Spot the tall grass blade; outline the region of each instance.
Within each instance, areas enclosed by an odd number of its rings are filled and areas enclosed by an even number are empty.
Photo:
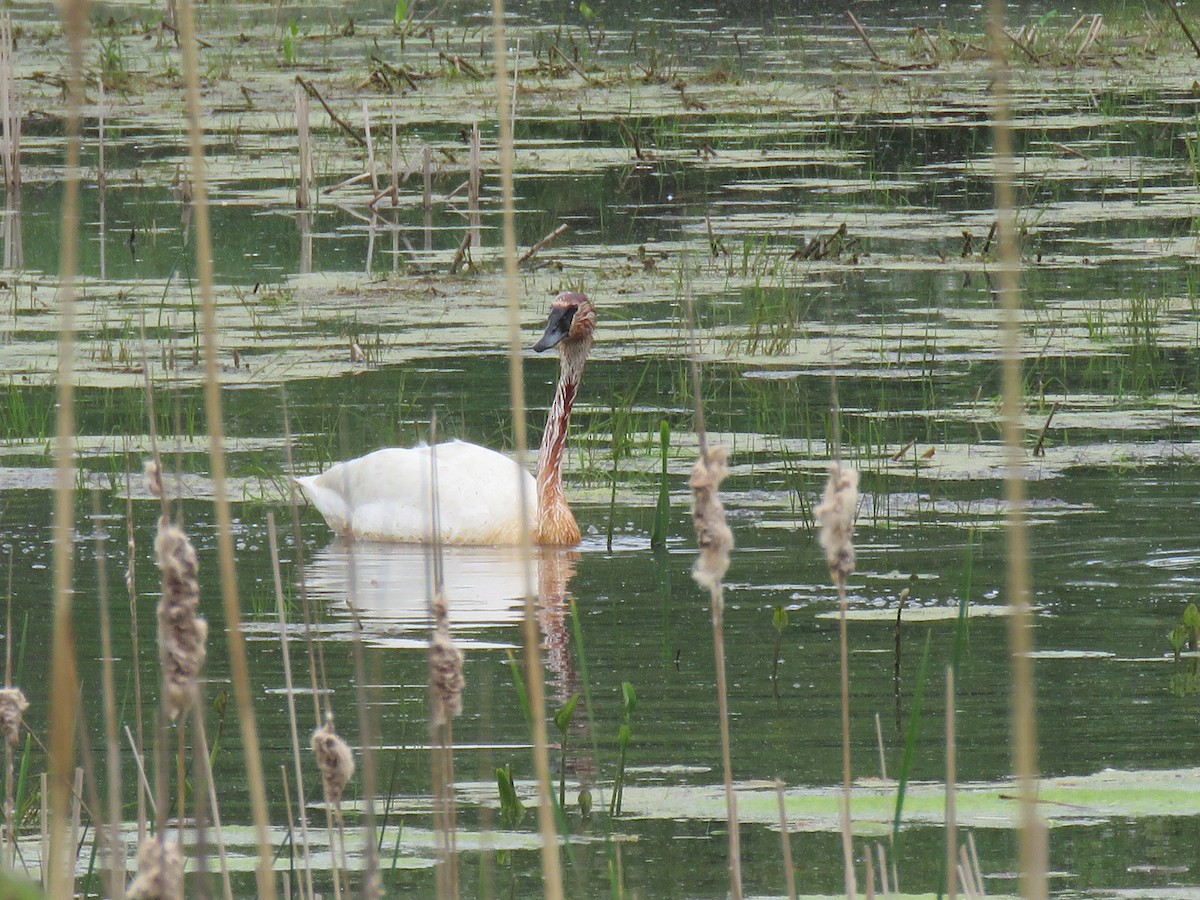
[[[901,765],[898,775],[898,789],[892,831],[892,842],[896,841],[898,834],[907,784],[911,774],[923,703],[923,699],[932,632],[927,632],[926,638],[918,671],[913,703],[910,713]]]

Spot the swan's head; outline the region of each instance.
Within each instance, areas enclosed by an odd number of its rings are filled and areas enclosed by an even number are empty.
[[[542,352],[563,343],[564,350],[571,346],[577,347],[590,345],[596,323],[596,315],[593,305],[583,293],[571,291],[564,291],[557,296],[552,304],[545,331],[542,337],[532,348],[537,352]]]

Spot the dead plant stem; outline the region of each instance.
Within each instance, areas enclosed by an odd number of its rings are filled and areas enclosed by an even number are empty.
[[[520,319],[520,306],[514,214],[513,151],[512,124],[508,114],[507,70],[503,0],[492,0],[493,24],[493,47],[499,140],[505,285],[509,332],[510,402],[514,424],[514,440],[517,463],[523,470],[526,466],[527,447]],[[532,547],[529,523],[522,516],[520,541],[525,590],[524,635],[527,687],[532,721],[534,761],[538,795],[538,811],[544,896],[549,900],[562,900],[563,890],[557,831],[552,803],[545,708],[545,688],[534,600]],[[520,508],[525,508],[527,487],[524,479],[519,479]]]
[[[178,10],[190,149],[197,272],[202,305],[205,355],[205,408],[209,439],[220,572],[231,673],[237,707],[258,850],[257,894],[265,900],[275,900],[275,892],[265,787],[243,635],[234,562],[232,524],[227,489],[217,347],[218,335],[207,189],[201,123],[198,66],[193,4],[190,0],[179,0]]]
[[[1029,605],[1030,583],[1028,540],[1025,513],[1024,459],[1021,428],[1022,398],[1020,330],[1020,304],[1018,292],[1019,257],[1015,231],[1014,166],[1009,74],[1004,46],[1004,0],[989,0],[990,44],[993,62],[994,173],[998,228],[998,280],[1002,321],[1002,412],[1005,443],[1005,496],[1007,509],[1008,563],[1007,577],[1009,600],[1013,613],[1009,618],[1009,646],[1012,669],[1011,698],[1013,758],[1018,782],[1020,813],[1019,848],[1021,897],[1038,900],[1047,896],[1045,831],[1036,807],[1037,773],[1035,705],[1032,663],[1032,629]]]
[[[72,622],[74,503],[74,399],[75,305],[79,220],[80,162],[80,112],[83,96],[83,61],[88,9],[87,0],[64,0],[60,7],[69,53],[66,159],[59,266],[59,325],[55,462],[56,473],[53,533],[54,609],[50,696],[56,699],[49,707],[50,788],[50,858],[42,857],[43,870],[49,865],[48,896],[54,900],[72,896],[74,865],[69,856],[68,816],[74,753],[77,692],[75,649]]]

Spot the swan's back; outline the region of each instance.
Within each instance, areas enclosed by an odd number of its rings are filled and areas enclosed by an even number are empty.
[[[525,482],[525,521],[532,524],[535,506],[536,487],[533,477],[509,458],[493,450],[462,441],[449,441],[432,447],[386,448],[337,465],[318,475],[295,479],[311,502],[318,508],[331,528],[340,534],[361,539],[400,542],[432,543],[430,499],[432,462],[436,459],[440,543],[463,545],[514,544],[521,539],[521,508],[518,478]]]

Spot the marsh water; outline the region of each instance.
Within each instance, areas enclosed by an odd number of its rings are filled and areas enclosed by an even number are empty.
[[[725,897],[729,889],[709,601],[689,576],[694,554],[686,478],[695,456],[685,297],[693,300],[708,438],[731,448],[732,474],[722,491],[738,544],[728,578],[725,641],[746,890],[757,897],[784,894],[775,779],[785,786],[789,835],[802,894],[843,891],[836,794],[841,772],[836,600],[811,522],[833,446],[830,411],[835,372],[843,455],[863,472],[849,624],[855,831],[859,853],[886,842],[904,892],[937,892],[942,872],[945,681],[961,604],[970,611],[956,694],[959,824],[973,832],[988,892],[1015,892],[1016,818],[1009,733],[1005,552],[989,86],[980,22],[867,6],[859,13],[882,63],[841,17],[814,13],[516,9],[508,38],[516,63],[516,228],[524,250],[565,222],[570,229],[521,267],[522,323],[530,346],[558,289],[584,289],[601,321],[572,422],[565,478],[585,540],[537,559],[549,713],[581,691],[565,755],[551,748],[555,782],[566,775],[564,875],[571,896]],[[1194,896],[1200,889],[1197,662],[1168,642],[1200,580],[1200,424],[1195,59],[1164,8],[1111,4],[1098,37],[1037,5],[1014,7],[1009,30],[1038,25],[1014,54],[1028,486],[1034,585],[1039,761],[1055,893]],[[471,10],[447,6],[401,31],[370,8],[219,5],[204,8],[200,23],[226,424],[240,590],[280,869],[292,864],[279,769],[292,761],[266,517],[278,519],[294,681],[309,685],[299,560],[287,500],[289,448],[302,474],[382,446],[446,435],[511,448],[490,31]],[[175,44],[146,9],[109,5],[95,17],[85,129],[77,385],[78,521],[75,634],[90,747],[102,748],[96,531],[104,535],[121,723],[133,723],[134,633],[148,710],[157,695],[153,534],[158,509],[137,476],[150,447],[144,369],[153,377],[157,438],[183,495],[183,518],[200,555],[205,614],[211,623],[206,693],[219,796],[239,870],[250,870],[249,807],[229,680],[218,583],[189,211],[179,186],[186,160]],[[16,66],[24,111],[23,184],[5,207],[0,315],[0,541],[10,571],[15,680],[30,698],[29,729],[45,735],[51,614],[51,523],[63,133],[58,24],[19,9]],[[312,508],[299,509],[305,588],[317,614],[326,685],[343,734],[359,743],[353,642],[365,645],[383,882],[392,896],[435,894],[427,688],[427,555],[419,548],[342,545]],[[466,651],[465,713],[454,724],[460,879],[466,896],[535,896],[541,889],[534,816],[501,828],[494,771],[508,765],[526,805],[533,805],[531,741],[507,656],[521,647],[521,563],[503,551],[448,549],[444,561],[454,634]],[[308,79],[355,130],[370,109],[378,182],[340,183],[367,170],[363,149],[311,102],[316,185],[310,210],[297,211],[296,75]],[[480,244],[456,275],[448,271],[468,225],[469,129],[482,129]],[[621,815],[603,815],[615,775],[624,681],[636,690]],[[531,434],[541,429],[557,363],[529,353],[524,365]],[[902,827],[889,843],[898,775],[917,695],[922,701]],[[667,546],[650,549],[666,422]],[[126,601],[126,502],[132,495],[137,629]],[[422,207],[424,147],[431,147],[431,209]],[[357,782],[350,790],[351,851],[358,852]],[[124,806],[132,818],[134,764],[126,752]],[[303,731],[313,716],[306,686],[297,692]],[[397,201],[369,202],[399,174]],[[23,823],[36,852],[36,803]]]

